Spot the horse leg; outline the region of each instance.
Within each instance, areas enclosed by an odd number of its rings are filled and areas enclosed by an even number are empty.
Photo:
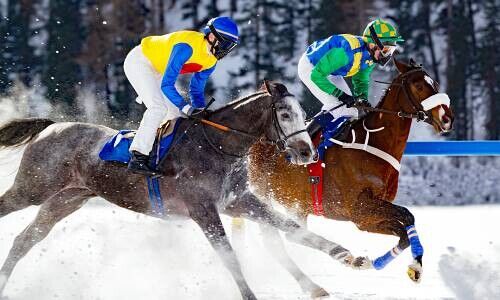
[[[369,200],[362,195],[360,204],[353,207],[354,213],[352,220],[360,230],[371,232],[398,236],[400,238],[397,245],[386,253],[373,261],[374,268],[380,270],[397,257],[402,251],[410,246],[414,260],[410,265],[408,271],[408,275],[413,282],[420,282],[422,274],[422,260],[424,251],[415,228],[415,218],[408,209],[383,200],[375,199]]]
[[[349,251],[340,245],[330,241],[304,228],[296,222],[277,212],[268,205],[260,201],[252,193],[246,193],[225,208],[225,212],[234,217],[243,217],[259,223],[264,223],[285,232],[288,240],[324,252],[336,260],[347,266],[357,269],[364,269],[371,268],[371,263],[367,257],[359,257],[355,258]]]
[[[14,186],[10,188],[7,192],[0,196],[0,218],[1,218],[11,213],[25,208],[32,204],[23,200],[25,199],[19,189]]]
[[[80,208],[90,196],[88,190],[75,188],[72,188],[61,191],[42,204],[36,217],[31,224],[26,227],[23,232],[16,237],[5,262],[0,270],[0,295],[1,295],[10,276],[15,266],[28,252],[31,248],[45,238],[56,223]]]
[[[191,204],[189,208],[190,217],[198,224],[216,252],[232,275],[237,284],[242,296],[244,300],[252,300],[257,299],[247,283],[242,273],[240,265],[227,237],[217,209],[213,203],[209,203],[205,204]]]
[[[275,228],[265,224],[259,224],[263,234],[263,239],[265,247],[270,251],[280,264],[283,267],[292,275],[299,284],[304,292],[310,293],[312,299],[315,299],[329,296],[328,292],[315,283],[305,274],[302,271],[289,256],[285,248],[281,237],[278,230]]]

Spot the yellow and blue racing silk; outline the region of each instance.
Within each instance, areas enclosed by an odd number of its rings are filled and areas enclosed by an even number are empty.
[[[190,95],[192,107],[199,108],[205,107],[204,90],[207,80],[214,70],[218,60],[212,55],[208,49],[208,44],[203,33],[192,31],[179,31],[161,36],[150,36],[141,40],[141,48],[143,53],[148,59],[158,73],[163,74],[161,89],[168,99],[181,109],[187,104],[174,86],[179,74],[194,73],[190,85]]]

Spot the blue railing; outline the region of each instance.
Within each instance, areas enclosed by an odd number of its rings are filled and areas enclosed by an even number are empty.
[[[500,141],[409,141],[404,153],[405,156],[500,156]]]

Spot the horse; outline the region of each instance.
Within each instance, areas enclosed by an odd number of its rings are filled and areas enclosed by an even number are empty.
[[[323,163],[323,216],[330,219],[354,222],[360,230],[397,236],[400,240],[395,248],[373,261],[373,268],[381,269],[410,245],[414,259],[408,270],[409,278],[417,283],[421,280],[423,249],[414,226],[415,218],[408,209],[392,203],[396,195],[398,184],[399,166],[407,141],[413,119],[423,120],[432,125],[437,132],[442,133],[451,130],[454,117],[449,105],[449,97],[445,94],[438,94],[438,85],[427,73],[424,69],[412,60],[408,64],[395,60],[395,64],[399,73],[375,108],[366,108],[369,112],[365,117],[352,125],[352,130],[346,138],[347,142],[335,141],[339,144],[327,149]],[[311,179],[307,168],[289,164],[271,147],[261,144],[255,144],[250,148],[248,166],[248,175],[252,192],[264,201],[273,200],[296,213],[305,225],[307,216],[316,212],[311,199]],[[298,281],[311,281],[307,277],[286,254],[282,245],[278,245],[283,265]],[[279,235],[273,233],[276,243],[281,243]],[[358,140],[366,143],[355,144]]]
[[[178,135],[166,157],[158,166],[163,176],[159,180],[161,194],[169,196],[163,202],[165,213],[164,220],[173,215],[189,218],[199,225],[208,240],[234,279],[244,299],[256,299],[245,279],[222,225],[219,213],[225,213],[237,217],[242,217],[276,227],[294,237],[298,243],[323,251],[347,265],[364,263],[365,258],[354,258],[347,249],[312,233],[295,222],[273,211],[271,207],[253,198],[236,193],[233,174],[240,160],[244,160],[251,145],[261,143],[277,147],[298,164],[305,164],[314,161],[315,151],[311,140],[305,129],[305,114],[295,97],[289,93],[284,85],[265,81],[263,89],[255,93],[235,101],[202,117],[196,117],[184,120],[177,128]],[[0,271],[0,294],[2,293],[15,266],[35,245],[46,237],[54,225],[83,206],[89,198],[98,196],[123,208],[159,218],[149,201],[146,177],[128,172],[125,164],[101,161],[98,154],[103,145],[117,134],[116,130],[103,126],[84,123],[56,123],[47,119],[22,119],[9,122],[0,128],[0,148],[25,146],[20,166],[13,185],[0,198],[0,218],[12,212],[34,205],[40,205],[38,215],[16,238]],[[248,178],[239,178],[246,182]]]

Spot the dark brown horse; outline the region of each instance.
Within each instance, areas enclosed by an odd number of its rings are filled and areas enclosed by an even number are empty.
[[[413,118],[424,120],[434,127],[437,132],[445,132],[451,129],[453,121],[453,114],[449,107],[449,99],[446,94],[438,93],[438,86],[423,69],[412,61],[409,65],[396,61],[396,66],[400,73],[394,80],[379,104],[362,120],[353,125],[352,131],[345,140],[344,147],[336,145],[327,150],[324,158],[323,199],[324,216],[327,218],[354,222],[358,228],[365,231],[398,236],[400,239],[398,245],[382,256],[372,261],[375,269],[381,269],[403,250],[411,245],[414,261],[409,267],[408,274],[413,281],[417,282],[421,279],[423,250],[414,226],[414,217],[406,208],[393,204],[398,186],[399,166],[407,141]],[[295,166],[288,163],[272,147],[258,144],[251,147],[249,165],[249,178],[256,194],[262,198],[272,199],[295,211],[305,220],[308,214],[314,214],[311,196],[311,184],[307,168]],[[307,277],[289,260],[286,267],[297,278]],[[368,133],[369,137],[365,147],[365,138]]]

